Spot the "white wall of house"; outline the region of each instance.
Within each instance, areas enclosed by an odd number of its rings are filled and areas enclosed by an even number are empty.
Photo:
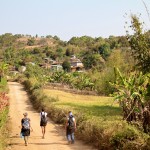
[[[63,69],[64,68],[60,65],[51,65],[50,70],[53,71],[59,71]]]

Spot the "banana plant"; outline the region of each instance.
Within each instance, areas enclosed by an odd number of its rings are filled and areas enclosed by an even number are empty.
[[[74,83],[75,88],[80,89],[78,90],[88,89],[93,90],[94,88],[94,84],[89,77],[83,74],[82,73],[79,77],[78,75],[78,79],[77,77]]]
[[[52,75],[53,80],[56,82],[61,82],[62,80],[62,76],[63,78],[64,72],[62,71],[56,71],[58,72],[54,72]]]
[[[122,108],[123,112],[123,118],[128,121],[134,121],[141,120],[145,105],[147,105],[147,98],[146,100],[147,92],[147,86],[150,80],[149,76],[147,75],[143,75],[142,72],[137,72],[131,73],[127,76],[123,76],[117,67],[114,70],[116,77],[116,81],[115,83],[111,83],[112,86],[116,88],[116,93],[115,91],[113,95],[116,101],[117,99],[119,103]]]
[[[1,83],[1,78],[2,80],[3,76],[4,78],[8,70],[8,64],[3,62],[4,63],[0,63],[0,81]]]
[[[3,77],[4,77],[8,69],[8,64],[7,64],[3,62],[4,63],[0,63],[0,76]]]

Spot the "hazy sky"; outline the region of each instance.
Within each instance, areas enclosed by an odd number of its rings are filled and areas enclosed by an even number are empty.
[[[141,18],[145,23],[147,28],[149,29],[150,25],[148,14],[142,0],[0,0],[0,34],[8,33],[17,34],[29,34],[35,36],[37,33],[39,37],[40,36],[53,35],[51,36],[57,35],[60,39],[68,41],[72,36],[83,36],[85,35],[93,37],[108,37],[111,35],[117,36],[121,35],[125,35],[125,31],[124,26],[126,20],[130,20],[130,18],[125,18],[123,17],[125,13],[130,14],[130,12],[137,14],[141,13]],[[150,11],[150,0],[144,0],[147,7],[148,11]]]

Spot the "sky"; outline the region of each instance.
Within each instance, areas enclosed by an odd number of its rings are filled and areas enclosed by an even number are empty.
[[[37,34],[39,36],[44,36],[48,35],[57,36],[62,40],[67,41],[73,37],[90,36],[94,38],[97,37],[101,37],[106,38],[110,36],[110,35],[117,36],[125,35],[125,31],[124,27],[125,25],[125,21],[130,21],[130,14],[132,13],[137,15],[141,14],[140,20],[145,22],[145,28],[150,30],[150,19],[149,15],[150,11],[150,0],[6,0],[0,0],[0,35],[5,33],[20,34],[24,34],[24,35],[28,34],[34,36]],[[123,16],[127,13],[126,17]],[[146,5],[146,8],[143,2],[143,1]]]

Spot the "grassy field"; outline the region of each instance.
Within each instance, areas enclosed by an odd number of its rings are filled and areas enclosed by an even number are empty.
[[[61,108],[69,110],[72,110],[74,113],[79,112],[86,115],[90,118],[95,119],[97,119],[101,121],[118,121],[122,119],[121,114],[121,109],[119,108],[117,103],[114,103],[114,100],[110,97],[93,96],[87,95],[81,95],[70,93],[69,93],[62,91],[45,89],[44,92],[47,95],[53,98],[55,98],[59,100],[56,102],[54,102],[54,105]]]

